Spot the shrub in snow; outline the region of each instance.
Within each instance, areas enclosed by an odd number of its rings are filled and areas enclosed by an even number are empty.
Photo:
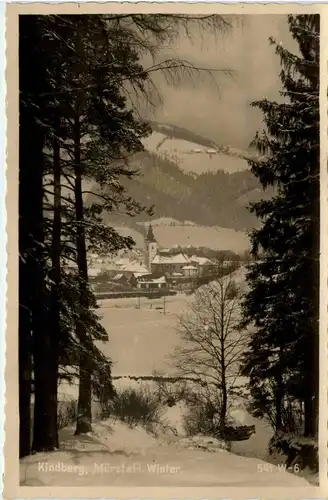
[[[113,398],[101,402],[102,418],[114,417],[126,423],[131,427],[138,425],[143,425],[147,430],[151,430],[153,425],[159,423],[164,410],[163,405],[159,397],[157,392],[152,391],[149,387],[140,387],[138,388],[128,388],[120,390]]]
[[[319,468],[318,451],[318,440],[312,437],[306,437],[285,433],[279,432],[272,437],[269,443],[269,453],[273,454],[277,452],[286,456],[286,463],[287,467],[298,466],[301,471],[307,468],[317,473]]]
[[[217,435],[218,431],[216,423],[213,417],[213,409],[211,403],[207,401],[203,401],[198,404],[197,405],[197,401],[192,401],[189,393],[189,397],[187,401],[190,405],[187,412],[184,416],[184,428],[187,436],[193,436],[201,434],[214,437]],[[195,394],[195,398],[197,397]]]
[[[166,381],[164,377],[157,376],[156,380],[158,396],[161,402],[169,407],[173,407],[178,403],[184,400],[187,390],[187,380],[179,380],[176,378],[172,378],[172,381]]]

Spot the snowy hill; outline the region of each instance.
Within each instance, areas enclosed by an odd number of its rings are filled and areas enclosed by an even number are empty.
[[[249,241],[246,234],[242,231],[237,231],[233,229],[218,227],[215,226],[211,227],[202,226],[194,224],[189,221],[182,222],[172,219],[156,219],[151,221],[152,223],[154,234],[160,246],[164,248],[171,248],[175,245],[183,247],[191,246],[198,247],[204,247],[222,251],[226,250],[230,250],[237,253],[241,253],[249,248]],[[142,234],[145,234],[145,229],[150,221],[149,220],[144,223],[137,223],[142,230]],[[144,244],[143,238],[138,237],[135,240],[139,248],[143,248]],[[129,234],[127,228],[118,228],[118,232],[123,235]],[[135,231],[131,234],[134,238]]]
[[[214,172],[221,170],[230,173],[243,171],[249,169],[245,157],[249,156],[248,152],[242,151],[227,145],[218,145],[191,133],[184,129],[179,128],[177,132],[176,127],[167,125],[153,124],[154,129],[152,134],[143,141],[146,150],[161,157],[170,159],[179,165],[181,169],[185,172],[200,174],[204,172]],[[180,133],[182,129],[185,133]]]
[[[230,145],[216,144],[209,140],[180,127],[152,122],[153,133],[144,140],[145,151],[136,154],[130,161],[132,167],[140,173],[132,179],[121,179],[129,195],[143,205],[154,208],[154,219],[162,221],[157,226],[160,246],[169,247],[175,244],[183,245],[206,246],[213,249],[243,251],[249,247],[246,232],[257,226],[259,222],[255,216],[249,212],[248,207],[251,202],[271,197],[270,189],[265,193],[249,168],[246,159],[252,154],[248,151],[241,151]],[[130,234],[139,246],[143,244],[144,230],[140,223],[148,221],[149,217],[144,213],[132,218],[128,216],[106,213],[103,220],[126,234]]]

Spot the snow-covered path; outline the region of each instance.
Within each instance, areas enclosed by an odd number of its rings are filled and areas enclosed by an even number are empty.
[[[38,454],[22,459],[20,467],[20,486],[174,486],[207,487],[216,486],[227,487],[231,486],[306,487],[310,484],[304,479],[291,474],[270,464],[259,473],[260,465],[266,463],[258,459],[241,457],[225,451],[210,452],[196,449],[185,449],[176,442],[169,442],[161,438],[154,437],[141,428],[131,429],[119,422],[106,421],[94,425],[94,432],[84,436],[74,437],[72,429],[65,429],[61,434],[62,450],[55,452]]]

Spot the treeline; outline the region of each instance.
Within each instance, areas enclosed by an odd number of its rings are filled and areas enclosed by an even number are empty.
[[[170,124],[171,125],[161,124],[154,121],[151,121],[150,123],[152,130],[161,133],[166,134],[170,138],[175,139],[179,139],[198,144],[208,148],[217,148],[216,143],[210,140],[203,136],[193,132],[192,131],[179,126]]]
[[[102,212],[122,212],[130,216],[152,211],[127,193],[123,181],[131,179],[138,173],[129,163],[130,157],[143,150],[141,140],[150,133],[150,127],[134,114],[131,102],[137,94],[149,99],[155,89],[151,77],[154,71],[165,71],[172,81],[198,70],[178,59],[166,60],[147,69],[140,63],[145,55],[155,56],[162,44],[173,39],[192,22],[207,28],[220,29],[228,23],[220,16],[207,16],[198,20],[178,15],[75,15],[19,16],[20,93],[19,166],[19,385],[20,457],[39,451],[49,451],[58,448],[57,393],[60,365],[74,366],[79,379],[77,434],[90,431],[92,422],[91,407],[92,394],[101,399],[105,391],[107,396],[114,393],[111,380],[111,363],[95,345],[95,340],[108,340],[95,312],[95,298],[89,286],[87,252],[110,254],[134,246],[131,237],[123,237],[103,222]],[[91,196],[91,202],[85,203],[86,196]]]
[[[161,253],[169,255],[177,255],[182,253],[190,257],[195,256],[207,258],[214,261],[218,261],[223,262],[223,261],[240,262],[249,262],[254,260],[254,258],[249,251],[245,251],[239,254],[230,250],[215,250],[205,247],[181,246],[173,246],[175,247],[165,250],[161,250]]]

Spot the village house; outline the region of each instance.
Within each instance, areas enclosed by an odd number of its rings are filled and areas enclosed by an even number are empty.
[[[137,284],[137,288],[142,290],[143,289],[149,290],[168,291],[169,287],[165,277],[163,276],[159,278],[150,278],[144,277],[139,279]]]
[[[202,277],[210,275],[214,273],[215,273],[215,266],[214,262],[209,259],[205,257],[201,257],[193,255],[189,260],[190,260],[191,265],[192,265],[196,266],[198,271],[197,274],[200,277]]]
[[[158,274],[166,274],[179,273],[183,274],[183,268],[187,265],[191,263],[188,257],[181,253],[177,255],[161,255],[159,252],[150,263],[152,272]]]
[[[184,277],[189,278],[194,278],[198,276],[198,269],[196,266],[192,265],[187,265],[183,267],[182,270]]]

